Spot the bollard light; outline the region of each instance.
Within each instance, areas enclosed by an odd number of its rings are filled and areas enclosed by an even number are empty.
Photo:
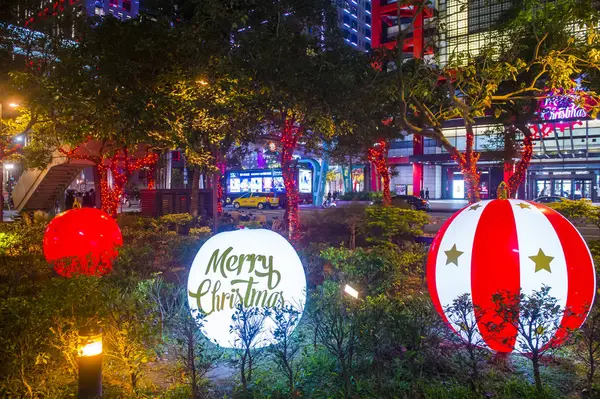
[[[345,294],[346,293],[357,300],[359,295],[358,291],[353,288],[347,284],[346,283],[344,290]]]
[[[78,399],[87,399],[98,398],[102,396],[102,331],[98,328],[89,327],[79,330],[79,337],[78,353],[79,357],[79,382]]]

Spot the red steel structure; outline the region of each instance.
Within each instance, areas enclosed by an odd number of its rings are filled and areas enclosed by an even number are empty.
[[[433,47],[425,44],[425,30],[426,20],[433,17],[435,10],[428,6],[421,6],[412,2],[407,3],[387,0],[372,0],[372,45],[374,49],[379,48],[396,49],[398,45],[396,38],[397,32],[403,21],[413,26],[412,32],[409,33],[402,44],[402,52],[411,53],[413,57],[418,58],[433,54]],[[413,183],[413,193],[418,196],[423,187],[423,164],[415,161],[412,165]],[[424,149],[423,138],[419,136],[413,136],[413,155],[423,155]],[[376,191],[380,189],[379,184],[380,178],[375,167],[371,167],[371,189]],[[408,163],[408,157],[387,158],[390,165]]]

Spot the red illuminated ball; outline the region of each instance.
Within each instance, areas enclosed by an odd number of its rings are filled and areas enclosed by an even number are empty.
[[[543,341],[556,346],[563,342],[569,331],[579,328],[583,323],[594,301],[596,290],[595,270],[592,257],[583,238],[574,226],[557,212],[543,205],[514,199],[495,199],[470,205],[453,215],[441,228],[433,242],[428,256],[427,273],[429,289],[433,304],[441,316],[458,334],[467,339],[464,326],[451,319],[447,312],[453,301],[466,294],[474,307],[482,312],[477,318],[473,309],[467,317],[476,324],[475,339],[494,351],[528,353],[531,349],[525,344],[526,340],[516,322],[502,324],[503,321],[528,317],[527,313],[512,315],[495,311],[494,295],[499,294],[514,298],[521,294],[529,296],[545,287],[549,288],[549,296],[555,298],[561,314],[558,326],[550,323],[543,328]],[[492,328],[495,324],[502,328]]]
[[[123,245],[122,234],[115,220],[103,211],[93,208],[82,208],[69,210],[58,215],[51,221],[44,232],[43,247],[46,260],[53,265],[58,274],[69,277],[75,274],[94,275],[102,275],[108,273],[112,268],[112,262],[118,254],[117,248]]]

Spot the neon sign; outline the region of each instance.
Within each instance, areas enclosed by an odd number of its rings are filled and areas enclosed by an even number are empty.
[[[540,122],[530,126],[533,133],[534,137],[539,138],[547,137],[557,129],[563,132],[576,126],[582,125],[581,119],[587,118],[588,114],[587,107],[583,107],[575,99],[581,95],[581,90],[571,90],[565,93],[560,92],[549,92],[547,97],[539,101],[537,114],[540,118]],[[592,100],[585,96],[585,102],[586,104]]]

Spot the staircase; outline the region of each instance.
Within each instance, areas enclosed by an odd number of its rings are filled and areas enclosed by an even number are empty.
[[[15,209],[19,212],[24,211],[39,210],[50,211],[54,209],[56,202],[84,167],[93,166],[91,162],[83,160],[70,160],[58,151],[53,154],[52,160],[45,169],[41,169],[25,170],[13,188],[12,197]]]

